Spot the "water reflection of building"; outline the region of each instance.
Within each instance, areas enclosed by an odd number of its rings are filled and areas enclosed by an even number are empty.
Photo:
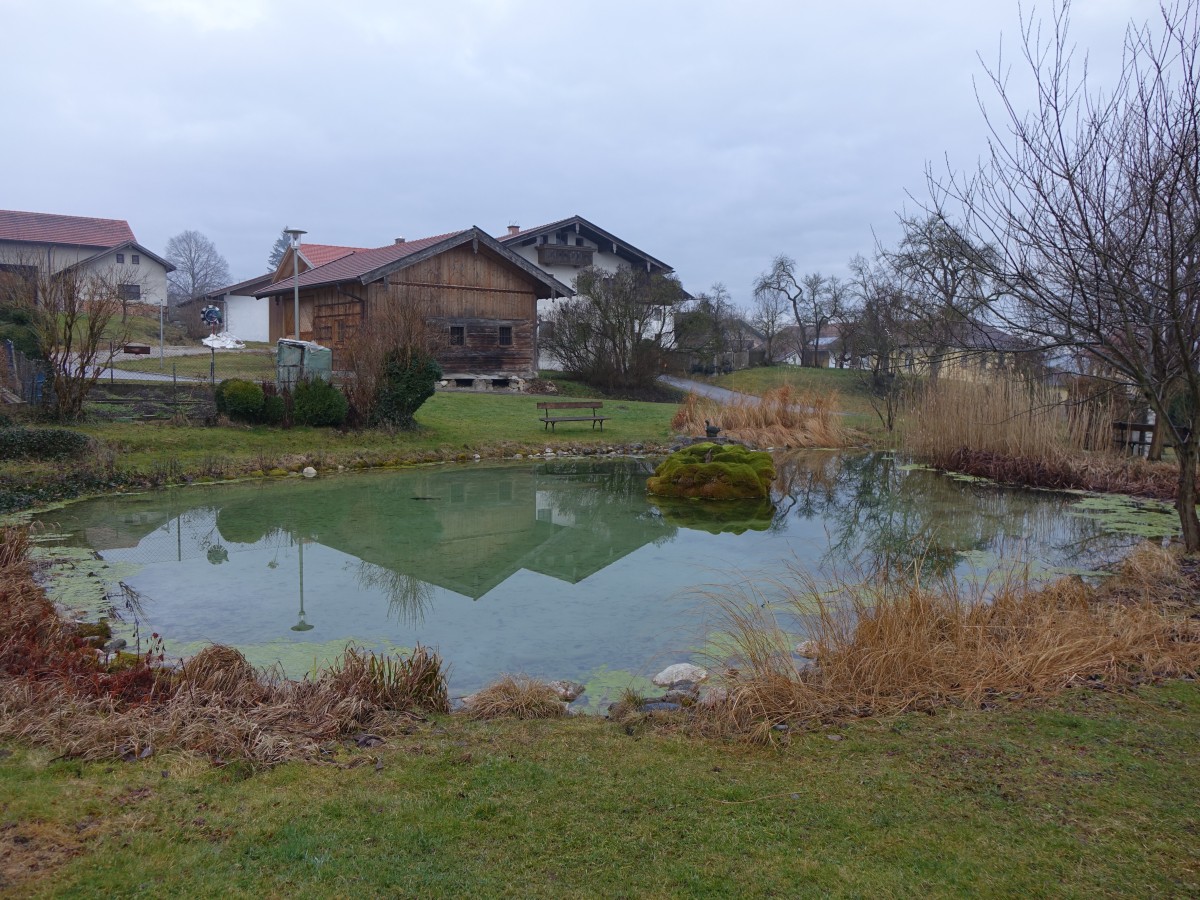
[[[533,466],[428,469],[285,484],[244,484],[102,500],[65,510],[58,518],[61,527],[95,549],[133,548],[127,557],[133,561],[166,562],[168,541],[154,541],[153,558],[138,560],[138,546],[151,532],[174,532],[178,559],[197,557],[218,543],[230,552],[307,542],[335,549],[373,566],[478,599],[523,568],[574,584],[651,542],[669,538],[676,529],[651,513],[643,495],[648,466],[628,461],[601,467],[565,462]]]

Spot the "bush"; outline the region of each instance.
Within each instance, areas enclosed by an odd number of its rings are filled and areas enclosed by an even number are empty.
[[[0,429],[0,459],[57,459],[78,457],[90,451],[93,446],[92,440],[87,436],[78,432],[60,428],[42,428],[8,427]]]
[[[408,353],[394,351],[388,356],[384,369],[384,376],[380,384],[372,417],[372,424],[390,425],[402,428],[411,428],[415,425],[414,415],[421,405],[434,394],[436,383],[442,378],[442,370],[432,355],[419,351]]]
[[[296,424],[317,427],[336,427],[344,423],[348,413],[348,401],[339,388],[331,383],[320,379],[304,379],[296,383],[293,393],[293,419]]]
[[[222,382],[222,394],[224,410],[218,404],[218,410],[226,413],[231,419],[251,423],[258,422],[262,414],[265,396],[261,386],[252,382],[238,379],[230,379]]]
[[[286,404],[284,398],[278,395],[265,396],[260,418],[265,424],[276,427],[283,424],[286,414]]]

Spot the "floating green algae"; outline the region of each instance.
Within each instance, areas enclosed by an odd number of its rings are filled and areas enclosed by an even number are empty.
[[[604,712],[610,703],[618,701],[625,690],[633,690],[643,695],[651,695],[659,690],[649,678],[619,669],[612,669],[602,665],[591,673],[585,684],[586,691],[573,706],[576,711],[595,713]]]
[[[1106,531],[1151,539],[1162,539],[1174,537],[1179,533],[1179,518],[1174,508],[1167,503],[1151,500],[1140,500],[1122,495],[1092,495],[1072,504],[1070,510],[1072,515],[1096,520]]]

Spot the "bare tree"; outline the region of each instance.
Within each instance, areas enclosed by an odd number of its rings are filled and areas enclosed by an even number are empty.
[[[967,233],[996,250],[989,269],[1012,303],[992,305],[995,312],[1051,348],[1066,348],[1092,358],[1109,378],[1139,393],[1165,428],[1179,464],[1177,504],[1186,550],[1200,551],[1196,482],[1200,443],[1200,131],[1200,3],[1164,2],[1157,26],[1131,24],[1126,34],[1121,72],[1115,83],[1102,91],[1091,83],[1086,65],[1073,58],[1068,3],[1056,6],[1045,30],[1031,18],[1022,23],[1022,55],[1036,85],[1031,113],[1009,84],[1002,59],[988,75],[1001,109],[996,117],[983,110],[990,133],[990,152],[976,175],[931,178],[932,212],[941,216],[952,202],[962,206]]]
[[[773,260],[771,268],[755,281],[754,297],[773,297],[776,302],[785,303],[791,306],[795,320],[802,363],[806,357],[811,357],[813,367],[819,365],[818,347],[822,331],[832,322],[839,321],[845,311],[847,298],[845,287],[837,277],[830,278],[817,273],[798,275],[795,260],[783,254]]]
[[[48,270],[35,254],[28,259],[9,264],[9,268],[20,270],[21,276],[0,281],[0,304],[28,311],[40,353],[49,371],[49,388],[44,397],[53,415],[61,421],[72,421],[81,418],[85,399],[111,361],[115,351],[127,342],[128,331],[123,318],[117,318],[129,298],[140,291],[139,271],[134,267],[110,266],[99,268],[79,264],[57,271]]]
[[[686,351],[700,360],[706,371],[720,368],[725,354],[731,350],[742,349],[740,345],[742,338],[737,312],[727,287],[718,281],[684,307],[680,307],[675,315],[674,340],[676,349]]]
[[[776,339],[787,323],[788,305],[785,299],[777,292],[755,294],[751,316],[751,323],[763,335],[767,364],[774,364],[774,346]]]
[[[993,294],[986,273],[986,251],[976,246],[961,230],[938,216],[913,216],[901,214],[902,239],[894,250],[879,249],[878,253],[892,270],[909,302],[907,316],[920,333],[920,340],[929,354],[929,375],[936,380],[946,352],[964,353],[978,347],[983,332],[978,327],[978,315],[987,308]]]
[[[546,320],[541,336],[542,348],[561,363],[566,371],[592,384],[612,390],[639,390],[651,387],[661,370],[663,351],[670,332],[671,315],[665,314],[684,297],[680,283],[675,278],[648,274],[627,267],[613,273],[587,267],[575,279],[577,298],[559,304]]]
[[[172,304],[208,294],[229,283],[231,279],[228,265],[211,240],[196,230],[186,230],[174,236],[168,241],[164,256],[176,269],[168,275],[169,298]]]
[[[860,255],[850,261],[853,288],[859,302],[851,327],[855,353],[867,360],[867,367],[863,372],[870,388],[871,403],[881,422],[888,431],[894,430],[901,391],[900,373],[897,369],[898,352],[911,339],[908,330],[911,322],[908,311],[911,304],[890,266],[878,260],[873,262]]]

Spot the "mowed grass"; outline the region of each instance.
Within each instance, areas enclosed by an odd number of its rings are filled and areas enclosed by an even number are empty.
[[[603,413],[611,417],[600,431],[587,422],[558,424],[552,433],[540,422],[536,396],[446,392],[433,395],[417,412],[419,427],[415,432],[389,432],[370,429],[340,432],[331,429],[297,428],[176,426],[165,422],[86,424],[80,428],[116,452],[115,464],[120,468],[142,469],[174,458],[185,469],[217,459],[232,467],[290,456],[326,456],[331,464],[351,460],[365,454],[390,454],[398,457],[436,451],[443,454],[507,455],[532,449],[619,445],[668,441],[676,405],[627,401],[605,401]]]
[[[215,358],[215,376],[217,382],[229,378],[241,378],[258,382],[264,380],[274,381],[276,376],[275,354],[269,351],[241,351],[223,350],[217,352]],[[166,358],[161,361],[153,350],[150,357],[133,360],[123,360],[116,363],[117,376],[122,371],[151,372],[169,375],[173,372],[181,377],[208,379],[213,358],[210,353]]]
[[[19,896],[694,896],[698,897],[825,896],[1195,896],[1199,891],[1200,693],[1195,683],[1177,682],[1125,696],[1082,688],[1047,706],[902,717],[804,733],[774,748],[727,745],[588,719],[483,723],[443,716],[373,749],[340,748],[329,765],[288,764],[256,775],[241,767],[212,768],[200,759],[156,755],[142,762],[95,764],[53,760],[56,751],[9,744],[0,765],[0,886]]]

